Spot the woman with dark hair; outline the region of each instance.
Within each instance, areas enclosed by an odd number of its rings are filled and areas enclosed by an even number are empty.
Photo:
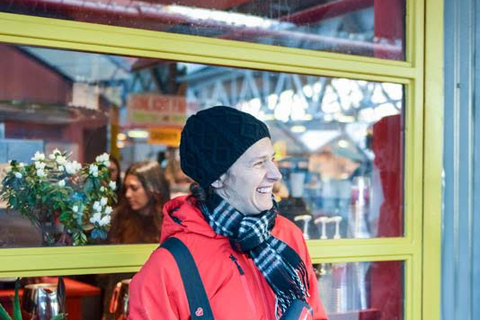
[[[111,243],[120,244],[145,243],[158,243],[160,238],[160,234],[163,217],[162,212],[163,205],[170,199],[170,195],[169,186],[160,166],[156,161],[144,161],[133,164],[126,172],[120,203],[114,211],[109,237]]]
[[[111,180],[115,182],[116,186],[117,201],[121,200],[120,199],[121,194],[122,190],[121,169],[120,164],[117,158],[111,155],[110,156],[110,163],[109,168],[111,179]]]

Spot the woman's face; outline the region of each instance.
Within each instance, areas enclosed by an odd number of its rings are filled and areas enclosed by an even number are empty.
[[[119,173],[118,167],[117,166],[114,161],[110,161],[109,170],[110,170],[111,180],[113,181],[117,181]]]
[[[282,177],[274,161],[275,152],[273,147],[269,138],[263,138],[254,144],[232,165],[227,174],[220,178],[221,186],[216,189],[218,194],[239,211],[246,215],[257,214],[263,211],[271,209],[273,205],[272,198],[272,191],[274,183]],[[218,187],[214,182],[213,187]]]
[[[125,189],[125,196],[128,203],[132,210],[139,211],[145,208],[149,202],[149,198],[147,193],[143,186],[139,180],[135,175],[130,174],[126,176],[124,185]]]

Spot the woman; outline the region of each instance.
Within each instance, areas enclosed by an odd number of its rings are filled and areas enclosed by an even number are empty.
[[[186,245],[193,256],[205,289],[215,320],[274,320],[287,313],[290,307],[299,300],[309,304],[314,316],[306,315],[300,319],[327,320],[319,298],[316,278],[301,230],[288,220],[278,215],[276,204],[272,196],[273,184],[282,178],[274,161],[274,151],[266,125],[252,116],[229,107],[215,107],[198,112],[189,118],[182,132],[180,151],[182,171],[199,184],[192,189],[192,195],[175,198],[165,205],[161,241],[174,236]],[[180,274],[172,255],[164,248],[160,247],[151,256],[130,284],[130,309],[129,320],[186,320],[192,317]],[[198,308],[194,315],[203,316],[203,308]]]
[[[114,211],[109,237],[111,243],[118,244],[149,243],[158,243],[160,239],[160,234],[162,222],[162,207],[170,198],[169,186],[157,161],[142,161],[130,166],[126,172],[123,186],[123,190],[119,205]]]
[[[120,199],[121,194],[122,190],[121,171],[120,163],[119,162],[117,158],[111,155],[110,156],[110,162],[109,169],[111,178],[112,179],[110,180],[115,182],[116,188],[115,190],[117,195],[117,204]]]

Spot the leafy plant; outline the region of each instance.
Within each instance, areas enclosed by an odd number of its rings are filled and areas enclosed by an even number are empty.
[[[18,279],[15,284],[15,293],[13,299],[13,310],[12,315],[11,317],[8,313],[0,303],[0,319],[3,320],[23,320],[21,310],[18,291],[20,287],[20,282]],[[60,314],[56,316],[55,316],[49,320],[61,320],[65,319],[65,314]]]
[[[69,239],[75,245],[83,245],[88,242],[87,233],[93,239],[106,239],[107,233],[110,223],[112,209],[111,205],[116,201],[115,183],[110,180],[109,165],[109,155],[105,153],[97,157],[94,163],[83,166],[76,161],[69,160],[71,154],[56,149],[48,157],[37,151],[32,159],[33,163],[25,164],[12,159],[2,182],[0,193],[2,200],[6,201],[9,209],[18,210],[21,215],[29,219],[36,227],[42,231],[45,245],[54,245],[57,241],[53,228],[63,227],[63,234],[58,241],[65,244]]]

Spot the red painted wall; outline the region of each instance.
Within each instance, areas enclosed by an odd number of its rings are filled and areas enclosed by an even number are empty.
[[[0,45],[0,100],[22,100],[33,101],[39,103],[53,103],[66,104],[71,101],[72,89],[72,83],[66,78],[56,72],[13,46],[4,45]]]

